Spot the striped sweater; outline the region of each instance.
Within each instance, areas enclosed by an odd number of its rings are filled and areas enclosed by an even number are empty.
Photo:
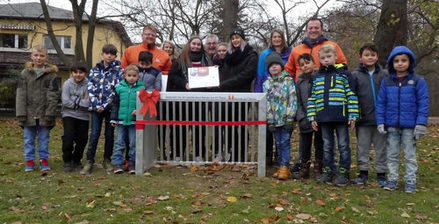
[[[339,122],[356,121],[359,117],[358,98],[350,88],[349,81],[351,75],[342,64],[338,64],[335,66],[329,66],[327,67],[321,66],[319,70],[313,78],[313,83],[310,97],[308,98],[307,115],[309,121],[326,122]]]

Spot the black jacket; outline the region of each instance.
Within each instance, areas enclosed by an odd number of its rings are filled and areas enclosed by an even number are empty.
[[[361,64],[352,73],[352,88],[358,98],[359,104],[360,118],[357,125],[376,125],[375,109],[373,89],[371,83],[371,78],[366,67]],[[376,65],[375,70],[373,74],[373,79],[375,95],[375,101],[377,100],[380,87],[382,80],[389,76],[387,70],[383,69],[378,65]]]
[[[186,89],[186,85],[188,82],[188,76],[187,78],[188,67],[186,64],[180,65],[180,64],[179,60],[174,60],[173,63],[169,73],[167,90],[170,91],[189,91]],[[205,53],[203,53],[201,59],[201,66],[203,67],[212,66],[213,64],[209,56]],[[197,88],[190,91],[205,91],[205,89],[203,88]],[[192,67],[192,65],[188,66]]]
[[[311,124],[308,120],[307,117],[307,105],[308,99],[311,94],[311,90],[313,82],[312,83],[313,80],[312,75],[305,75],[301,74],[298,76],[298,80],[296,86],[296,92],[298,104],[297,109],[296,115],[296,119],[298,122],[299,129],[301,133],[309,133],[313,131]]]
[[[238,49],[231,54],[228,52],[224,60],[224,65],[220,69],[220,92],[250,92],[251,86],[252,81],[256,78],[257,73],[258,55],[256,51],[254,51],[252,47],[247,44],[242,51]]]

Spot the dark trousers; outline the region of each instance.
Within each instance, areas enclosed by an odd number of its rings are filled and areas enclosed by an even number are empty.
[[[301,161],[303,162],[307,162],[311,160],[311,155],[313,140],[313,134],[314,136],[315,159],[318,160],[322,160],[323,158],[323,141],[321,131],[319,130],[318,132],[300,133],[299,136],[299,148],[301,152]]]
[[[114,127],[111,126],[110,121],[110,110],[106,110],[100,114],[94,111],[91,112],[91,132],[90,139],[87,152],[87,161],[94,163],[95,161],[95,157],[97,146],[101,131],[102,126],[102,122],[105,118],[105,135],[104,158],[106,160],[111,160],[113,150],[114,140]]]
[[[63,128],[64,130],[62,138],[62,145],[63,159],[64,163],[72,162],[76,163],[80,163],[81,159],[82,159],[84,150],[88,139],[88,135],[89,121],[77,119],[72,117],[63,117]]]

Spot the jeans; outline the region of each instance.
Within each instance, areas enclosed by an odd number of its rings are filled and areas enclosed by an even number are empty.
[[[356,129],[357,141],[358,139],[357,148],[357,159],[358,169],[361,171],[368,171],[369,169],[370,154],[372,142],[375,152],[375,157],[376,173],[386,173],[387,169],[386,139],[386,135],[383,135],[378,132],[376,124],[371,126],[357,126]]]
[[[114,137],[114,127],[111,126],[110,121],[110,110],[106,110],[101,113],[97,113],[96,111],[91,111],[91,133],[87,153],[87,161],[94,163],[95,161],[94,157],[95,157],[97,146],[101,131],[102,126],[102,122],[105,118],[105,137],[104,156],[104,160],[111,160],[111,156],[113,151]]]
[[[340,161],[339,165],[348,171],[350,170],[351,160],[351,151],[349,145],[349,135],[348,128],[347,124],[343,123],[323,123],[318,125],[321,127],[324,148],[323,163],[324,168],[329,167],[333,173],[338,173],[334,161],[334,130],[337,135],[338,144],[338,148],[340,153]]]
[[[397,181],[398,179],[399,158],[400,152],[401,143],[404,151],[405,167],[406,170],[405,181],[408,184],[416,184],[416,173],[418,168],[417,164],[416,153],[416,141],[413,133],[414,129],[410,128],[400,128],[388,127],[387,142],[387,164],[389,172],[388,179],[390,181]]]
[[[129,152],[128,154],[130,163],[135,164],[135,156],[136,134],[136,130],[135,125],[123,125],[119,124],[117,127],[117,136],[115,144],[115,150],[113,156],[113,161],[114,165],[123,165],[124,161],[124,151],[126,147],[126,143],[125,140],[128,135],[129,143]]]
[[[37,124],[36,126],[25,126],[24,129],[24,148],[25,154],[24,158],[26,161],[31,160],[35,160],[35,138],[38,133],[38,147],[39,159],[46,159],[50,156],[49,149],[49,143],[50,131],[51,127],[47,126],[41,126]]]
[[[311,155],[313,139],[313,134],[314,136],[315,160],[322,160],[323,156],[323,143],[321,131],[320,129],[318,132],[300,133],[299,136],[299,146],[301,157],[301,162],[307,162],[311,160]]]
[[[88,137],[89,120],[81,120],[76,118],[70,117],[63,117],[63,128],[64,132],[62,138],[62,143],[63,161],[66,163],[71,162],[80,163],[81,159],[82,159],[84,150],[87,143]]]
[[[274,133],[276,144],[277,149],[278,157],[280,160],[280,166],[284,166],[289,167],[290,159],[290,142],[291,132],[286,130],[283,125],[282,127],[276,127],[276,131]]]

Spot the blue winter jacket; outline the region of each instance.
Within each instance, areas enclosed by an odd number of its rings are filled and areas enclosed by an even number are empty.
[[[384,124],[388,127],[409,128],[413,128],[417,125],[427,125],[429,106],[429,94],[427,85],[424,79],[414,73],[416,59],[413,53],[405,46],[398,46],[393,49],[387,61],[388,68],[390,76],[382,81],[377,101],[376,116],[377,124]],[[398,81],[395,70],[393,66],[393,59],[396,55],[407,54],[410,58],[410,64],[408,74],[401,82]]]
[[[275,51],[273,47],[270,47],[262,52],[259,58],[258,64],[257,75],[254,87],[254,92],[263,92],[263,88],[262,87],[264,82],[270,77],[270,75],[267,70],[265,63],[265,59],[268,54],[274,51]],[[283,53],[280,54],[283,62],[284,66],[288,60],[289,56],[291,52],[291,47],[287,47],[283,49]]]

